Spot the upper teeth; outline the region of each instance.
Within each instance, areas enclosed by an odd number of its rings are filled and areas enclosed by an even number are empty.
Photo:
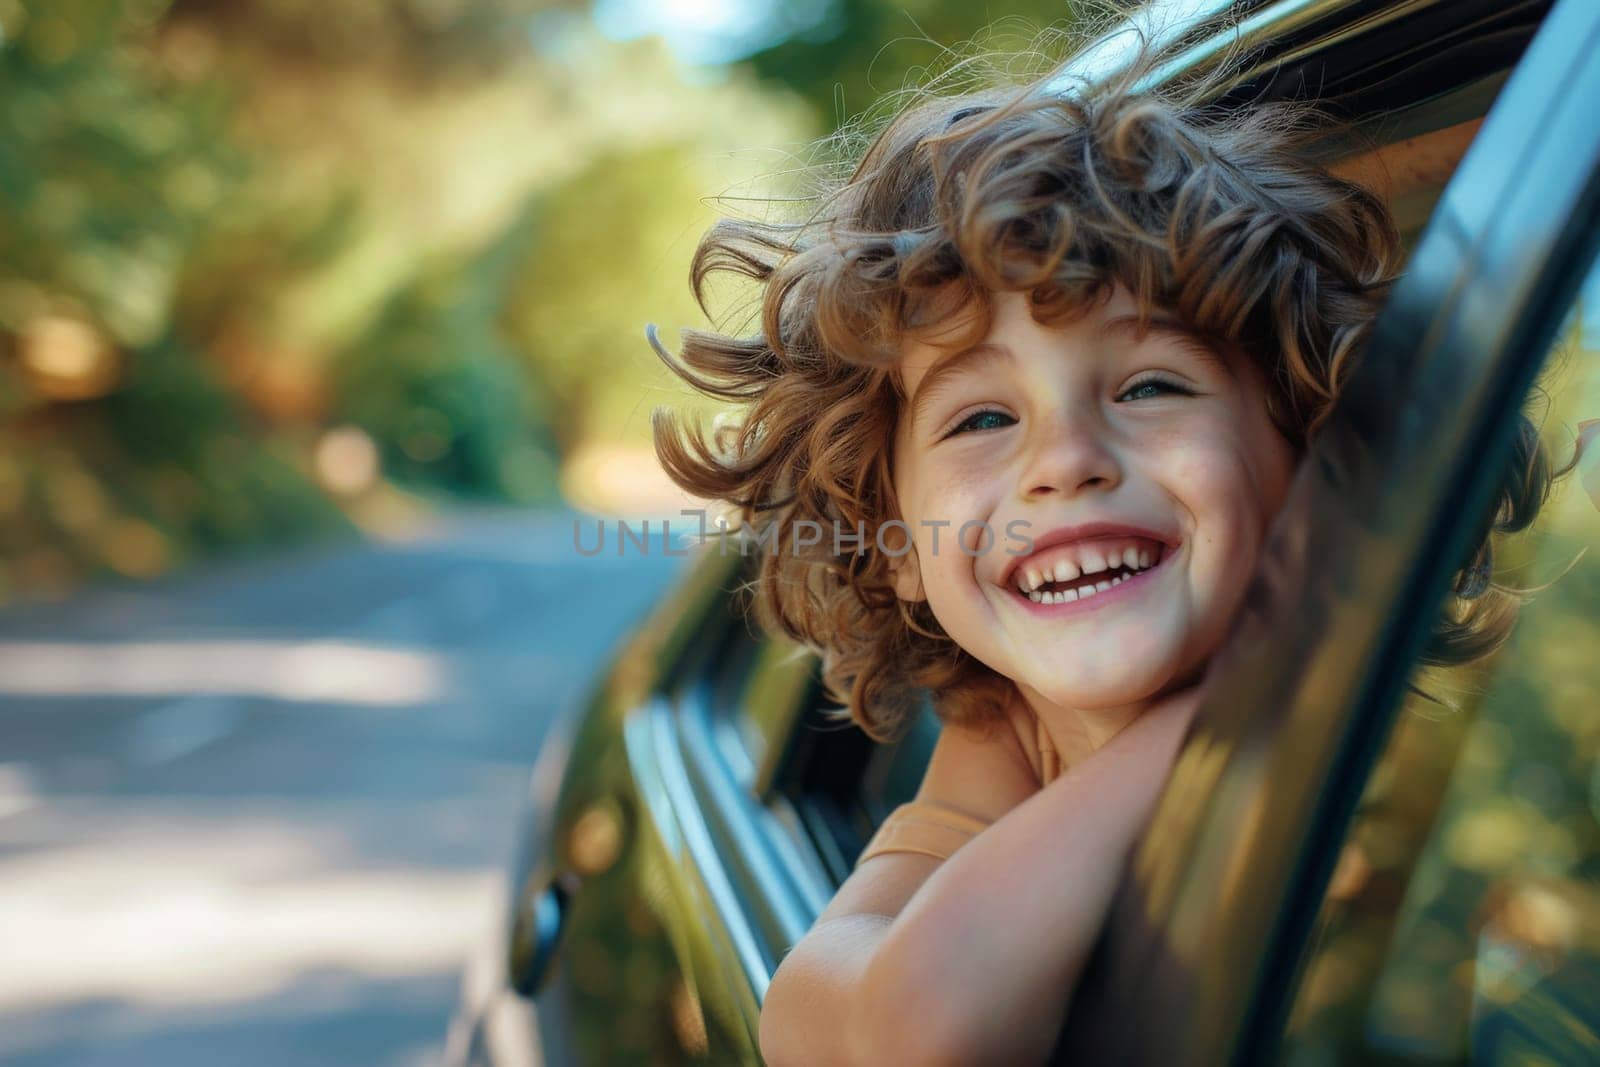
[[[1092,574],[1123,566],[1135,571],[1149,569],[1155,557],[1150,548],[1140,544],[1112,545],[1107,552],[1104,545],[1083,544],[1077,554],[1077,564],[1071,558],[1063,558],[1047,569],[1025,564],[1017,568],[1014,580],[1019,591],[1036,599],[1043,595],[1035,592],[1048,581],[1072,581],[1083,575]],[[1113,580],[1108,579],[1083,588],[1085,593],[1115,584]]]

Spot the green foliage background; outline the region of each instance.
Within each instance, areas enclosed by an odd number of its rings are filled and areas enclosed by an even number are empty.
[[[787,196],[819,136],[941,61],[942,50],[986,29],[993,11],[953,2],[777,4],[753,55],[714,69],[686,69],[657,37],[621,42],[599,35],[585,3],[543,0],[0,0],[0,599],[59,594],[90,576],[150,577],[192,560],[378,531],[438,506],[559,503],[563,464],[588,443],[647,449],[649,409],[666,402],[701,411],[644,344],[643,325],[654,320],[670,342],[680,327],[706,325],[685,284],[694,243],[719,213],[764,212],[762,198]],[[369,443],[377,477],[334,485],[318,458],[333,428]],[[1070,12],[1061,4],[1010,5],[1004,24],[1020,36]]]

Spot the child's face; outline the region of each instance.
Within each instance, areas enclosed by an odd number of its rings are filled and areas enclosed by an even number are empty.
[[[995,295],[988,356],[960,358],[913,338],[903,343],[901,368],[908,398],[897,424],[894,485],[917,550],[897,561],[896,588],[905,599],[925,599],[947,633],[973,656],[1017,683],[1031,701],[1078,709],[1120,708],[1189,682],[1220,642],[1239,603],[1267,528],[1285,494],[1297,457],[1268,417],[1264,373],[1248,358],[1226,356],[1224,366],[1204,359],[1179,335],[1153,328],[1142,340],[1134,337],[1132,295],[1118,287],[1112,299],[1063,329],[1040,326],[1022,292]],[[1017,589],[1018,579],[1065,561],[1068,585],[1093,549],[1128,544],[1126,537],[1079,542],[1077,547],[1030,545],[1063,526],[1103,521],[1131,525],[1161,536],[1158,565],[1129,584],[1066,604],[1038,603]],[[986,537],[989,550],[975,555],[960,550],[955,534],[968,521],[988,523],[993,538],[972,525],[965,543],[975,553]],[[940,362],[935,389],[923,390],[930,368]]]

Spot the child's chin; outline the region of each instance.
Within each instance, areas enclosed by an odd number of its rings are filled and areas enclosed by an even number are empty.
[[[1108,680],[1103,684],[1088,687],[1080,686],[1056,686],[1038,689],[1042,696],[1053,705],[1088,711],[1097,709],[1123,707],[1129,704],[1154,698],[1162,688],[1158,680],[1144,675],[1120,680]]]

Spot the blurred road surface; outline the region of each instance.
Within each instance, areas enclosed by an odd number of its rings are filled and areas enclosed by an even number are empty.
[[[573,549],[573,512],[464,518],[403,544],[372,545],[186,573],[153,586],[94,589],[66,602],[0,611],[0,1061],[11,1067],[109,1065],[425,1065],[439,1055],[465,955],[494,915],[530,768],[548,724],[572,710],[611,649],[678,573],[683,559],[653,551],[581,557]]]

